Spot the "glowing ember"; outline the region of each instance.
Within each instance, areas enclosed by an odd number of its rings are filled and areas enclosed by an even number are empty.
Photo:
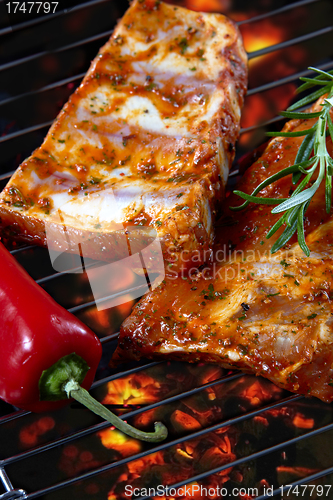
[[[252,446],[257,442],[259,446],[267,446],[265,435],[270,436],[270,428],[277,425],[281,426],[281,432],[298,434],[302,429],[314,428],[315,424],[314,420],[305,416],[297,407],[282,406],[264,411],[259,415],[233,426],[223,426],[216,431],[204,434],[139,458],[127,463],[110,489],[107,500],[124,500],[132,497],[125,488],[153,488],[157,485],[172,485],[188,480],[200,473],[221,467],[226,467],[218,473],[209,476],[201,483],[189,483],[182,494],[154,496],[157,499],[174,500],[189,499],[198,500],[205,499],[218,500],[218,487],[240,484],[256,473],[256,469],[250,471],[246,468],[231,466],[236,459],[247,456],[258,449]],[[198,431],[217,421],[228,419],[228,405],[237,403],[238,413],[262,406],[283,397],[283,391],[261,378],[242,376],[233,380],[215,385],[180,401],[144,412],[134,417],[133,424],[140,428],[150,428],[154,421],[162,419],[169,429],[171,439]],[[155,380],[153,369],[150,376],[146,374],[142,377],[137,373],[123,379],[119,385],[117,380],[109,384],[109,401],[115,404],[121,402],[157,401],[163,399],[160,392],[167,393],[166,385],[172,386],[174,382],[172,375],[167,373],[163,384]],[[141,443],[122,435],[117,431],[108,429],[97,434],[106,448],[117,451],[123,456],[131,456],[145,449]],[[202,374],[195,366],[183,364],[184,371],[197,370],[197,376],[204,384],[223,374],[215,367],[201,365]],[[269,483],[265,479],[257,482],[258,488],[268,488]],[[237,498],[244,500],[249,500],[254,497],[246,496],[244,488]],[[210,489],[211,494],[203,496],[201,486]],[[287,456],[284,450],[280,458],[286,464]],[[286,472],[288,468],[276,469],[279,474]],[[157,366],[155,376],[160,373],[161,367]],[[200,486],[191,490],[191,484]]]
[[[295,94],[296,88],[296,84],[291,83],[280,87],[273,88],[261,94],[253,94],[247,97],[245,101],[245,105],[243,110],[241,124],[242,128],[246,129],[267,122],[279,114],[282,109],[286,109],[290,104]],[[244,132],[239,139],[240,146],[247,149],[251,144],[255,146],[267,140],[267,136],[265,134],[265,130],[256,127],[254,131]]]
[[[272,398],[272,387],[264,387],[260,380],[255,380],[250,386],[245,388],[240,394],[241,396],[250,399],[251,405],[255,406],[268,400]],[[281,392],[277,387],[276,393],[280,394]]]
[[[204,442],[199,439],[180,444],[164,452],[160,451],[131,462],[128,465],[128,474],[122,474],[119,478],[119,482],[113,487],[109,493],[108,500],[122,499],[126,497],[126,493],[125,486],[133,488],[142,487],[154,484],[154,477],[162,485],[173,484],[187,479],[191,477],[204,469],[214,467],[222,464],[226,464],[235,459],[235,455],[231,451],[232,445],[228,435],[209,434],[206,438]],[[209,482],[209,487],[214,487],[221,486],[230,479],[230,473],[233,468],[228,468],[210,477]],[[188,484],[187,494],[172,496],[176,499],[187,498],[201,499],[199,489],[192,488]],[[170,500],[170,497],[161,495],[155,498],[163,498]],[[124,493],[119,493],[122,489],[121,486],[124,486]],[[215,496],[208,498],[218,498]]]
[[[294,426],[299,428],[306,429],[312,429],[314,426],[314,419],[310,418],[306,418],[305,416],[300,413],[296,413],[295,417],[293,418],[293,422]]]
[[[129,293],[123,296],[124,303],[116,307],[113,307],[112,299],[105,303],[107,309],[99,310],[94,306],[88,309],[85,309],[79,316],[81,320],[85,323],[95,332],[101,337],[110,335],[119,331],[120,326],[124,319],[129,316],[135,303]]]
[[[161,386],[160,383],[147,374],[142,372],[123,378],[114,380],[108,383],[107,388],[108,392],[101,403],[106,404],[122,404],[126,407],[127,404],[135,405],[154,402],[159,400],[160,394],[160,390]]]
[[[100,462],[94,458],[93,453],[87,450],[81,448],[75,445],[68,445],[64,447],[60,461],[58,465],[59,470],[64,472],[68,477],[72,477],[77,475],[81,473],[86,470],[90,470],[99,466]]]
[[[231,5],[231,0],[186,0],[184,4],[189,9],[197,11],[214,12],[225,12],[229,10]]]
[[[288,483],[290,478],[292,478],[290,482],[293,480],[302,478],[306,478],[306,477],[319,471],[319,469],[312,469],[305,467],[300,467],[294,466],[296,467],[286,466],[278,466],[277,469],[278,474],[287,476],[289,480],[285,482]]]
[[[31,424],[25,426],[20,430],[19,437],[21,444],[25,447],[30,447],[39,444],[40,437],[46,433],[54,428],[55,422],[53,418],[48,416],[44,416],[39,419]]]
[[[177,430],[194,431],[200,429],[201,427],[200,423],[195,418],[188,414],[179,410],[177,410],[172,414],[171,419],[171,421],[173,425],[173,427]]]
[[[278,26],[272,23],[271,19],[266,19],[258,23],[244,24],[241,28],[244,46],[248,53],[254,52],[277,44],[288,38],[288,34],[285,31],[284,27]],[[258,62],[257,58],[249,59],[249,68]],[[263,57],[268,57],[265,54]]]
[[[139,441],[134,439],[127,436],[115,429],[109,428],[99,432],[98,435],[100,438],[102,443],[106,448],[110,448],[119,452],[120,452],[123,457],[130,456],[141,451],[142,447],[142,443]]]

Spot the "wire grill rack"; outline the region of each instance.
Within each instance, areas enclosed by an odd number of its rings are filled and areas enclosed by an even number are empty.
[[[315,416],[315,424],[311,429],[303,428],[295,434],[287,434],[271,429],[272,436],[263,446],[238,453],[234,459],[216,467],[212,466],[183,480],[169,485],[175,488],[202,481],[231,467],[256,468],[264,470],[267,463],[274,462],[281,453],[312,449],[315,455],[321,446],[326,458],[318,461],[322,466],[310,469],[284,486],[284,482],[276,483],[269,495],[258,492],[257,500],[274,497],[292,498],[290,486],[317,484],[331,485],[333,477],[333,454],[326,450],[333,441],[333,408],[318,401],[280,391],[277,395],[272,390],[271,397],[252,407],[245,408],[239,404],[223,412],[222,417],[210,425],[173,436],[166,442],[158,445],[143,445],[140,450],[124,457],[105,456],[102,460],[67,477],[53,477],[51,473],[57,458],[65,446],[86,442],[88,448],[92,437],[110,425],[74,406],[60,411],[56,418],[56,432],[46,433],[42,440],[20,449],[14,440],[21,427],[31,427],[37,418],[28,412],[17,410],[1,402],[0,435],[0,499],[37,498],[47,500],[66,499],[78,494],[83,499],[84,485],[93,479],[100,483],[113,481],[112,470],[119,470],[131,462],[194,440],[205,440],[212,433],[231,426],[247,425],[256,418],[282,408],[294,414],[301,408],[305,414]],[[38,146],[61,106],[85,74],[89,58],[93,56],[110,35],[116,20],[126,9],[126,3],[104,0],[92,0],[69,9],[9,26],[0,24],[0,72],[4,87],[0,92],[0,142],[2,150],[0,169],[0,188],[4,186],[20,161]],[[277,18],[282,22],[290,16],[300,15],[308,19],[303,32],[275,44],[249,52],[249,60],[259,61],[261,57],[283,52],[302,45],[316,44],[316,52],[309,50],[310,56],[295,63],[294,69],[276,80],[269,77],[258,78],[258,67],[250,65],[250,85],[247,98],[297,83],[298,77],[312,73],[306,68],[311,65],[327,70],[333,69],[332,50],[333,43],[332,5],[329,0],[302,0],[293,2],[258,2],[257,14],[238,21],[241,30]],[[35,279],[42,286],[73,313],[78,315],[95,306],[89,295],[78,297],[80,283],[66,273],[54,273],[48,259],[47,251],[33,246],[13,248],[12,253]],[[174,407],[213,388],[224,387],[226,392],[237,383],[245,384],[256,378],[242,373],[225,371],[216,378],[203,383],[197,371],[188,386],[178,387],[160,400],[127,408],[120,418],[132,419],[152,410]],[[163,368],[165,376],[179,369],[179,364],[154,362],[135,365],[120,373],[114,373],[106,366],[117,341],[117,325],[111,334],[101,334],[104,354],[92,391],[98,400],[107,384],[140,373],[148,374]],[[24,48],[25,36],[39,36],[75,21],[81,12],[83,31],[58,39],[46,39]],[[264,132],[282,120],[275,112],[263,122],[242,127],[241,134],[254,133],[251,148],[264,140]],[[12,80],[24,75],[32,67],[38,72],[40,61],[57,68],[45,78],[25,78],[10,91]],[[72,56],[67,74],[57,77],[61,63],[70,52]],[[45,104],[45,99],[57,102],[47,112],[32,113],[33,108]],[[96,30],[85,31],[86,21],[95,15]],[[107,498],[103,492],[92,492],[89,499]],[[237,160],[230,177],[232,183],[239,173]],[[249,151],[249,145],[241,144],[238,158]],[[63,290],[70,282],[71,297],[63,298]],[[232,3],[241,10],[248,2],[236,2]],[[4,49],[10,46],[14,47],[8,58]],[[98,22],[108,13],[107,24]],[[129,294],[135,287],[118,292]],[[333,498],[333,492],[329,491],[324,498]],[[322,12],[317,23],[315,13]],[[4,10],[4,2],[0,1],[0,9]],[[140,495],[140,500],[152,497]],[[273,386],[265,381],[267,388]],[[81,62],[77,64],[78,54]]]

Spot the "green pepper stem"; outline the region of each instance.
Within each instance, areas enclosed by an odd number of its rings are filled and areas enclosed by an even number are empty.
[[[101,417],[109,422],[125,434],[137,439],[149,442],[159,442],[165,439],[168,433],[167,429],[162,422],[154,422],[155,432],[145,432],[135,428],[125,422],[105,407],[91,396],[88,391],[81,387],[76,381],[72,379],[67,382],[64,389],[69,398],[73,398]]]

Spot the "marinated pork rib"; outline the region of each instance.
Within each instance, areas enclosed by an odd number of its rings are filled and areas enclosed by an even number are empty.
[[[189,253],[211,247],[213,239],[213,224],[222,198],[239,130],[240,113],[247,80],[246,56],[237,27],[223,15],[198,13],[152,0],[135,0],[116,28],[113,35],[97,56],[83,81],[57,118],[40,147],[17,170],[0,196],[0,226],[12,236],[45,246],[45,223],[54,234],[53,248],[64,251],[64,241],[73,243],[69,250],[77,251],[79,242],[92,241],[84,247],[87,256],[109,260],[121,257],[123,249],[118,252],[117,247],[127,225],[155,228],[163,246],[166,258],[185,250]]]
[[[271,207],[251,204],[242,212],[228,212],[228,206],[239,206],[243,201],[233,195],[226,200],[224,208],[226,215],[221,221],[214,250],[215,263],[197,273],[193,270],[188,277],[168,276],[156,290],[145,296],[122,326],[118,347],[113,358],[113,363],[142,357],[216,363],[228,368],[236,368],[263,376],[285,389],[302,394],[313,395],[327,402],[333,401],[333,218],[325,213],[324,185],[311,202],[305,219],[306,240],[311,252],[308,259],[294,240],[284,249],[272,255],[269,250],[278,235],[267,240],[265,236],[280,215],[271,215]],[[291,138],[276,138],[270,142],[262,156],[245,174],[238,188],[249,193],[268,176],[294,163],[297,150],[303,137]],[[259,195],[286,198],[295,187],[288,176],[267,187]],[[286,125],[287,130],[310,129],[311,121],[293,120]],[[332,145],[329,141],[328,148],[332,156]]]

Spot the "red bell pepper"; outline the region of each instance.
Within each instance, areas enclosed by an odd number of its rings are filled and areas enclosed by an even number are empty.
[[[102,353],[101,344],[97,336],[74,316],[53,300],[25,271],[0,242],[0,260],[1,264],[0,285],[0,337],[1,341],[0,356],[0,397],[7,402],[22,409],[38,412],[56,409],[72,397],[84,404],[127,434],[147,441],[158,441],[164,439],[167,433],[163,424],[155,422],[155,433],[147,433],[137,430],[124,422],[91,397],[85,389],[91,387]]]

